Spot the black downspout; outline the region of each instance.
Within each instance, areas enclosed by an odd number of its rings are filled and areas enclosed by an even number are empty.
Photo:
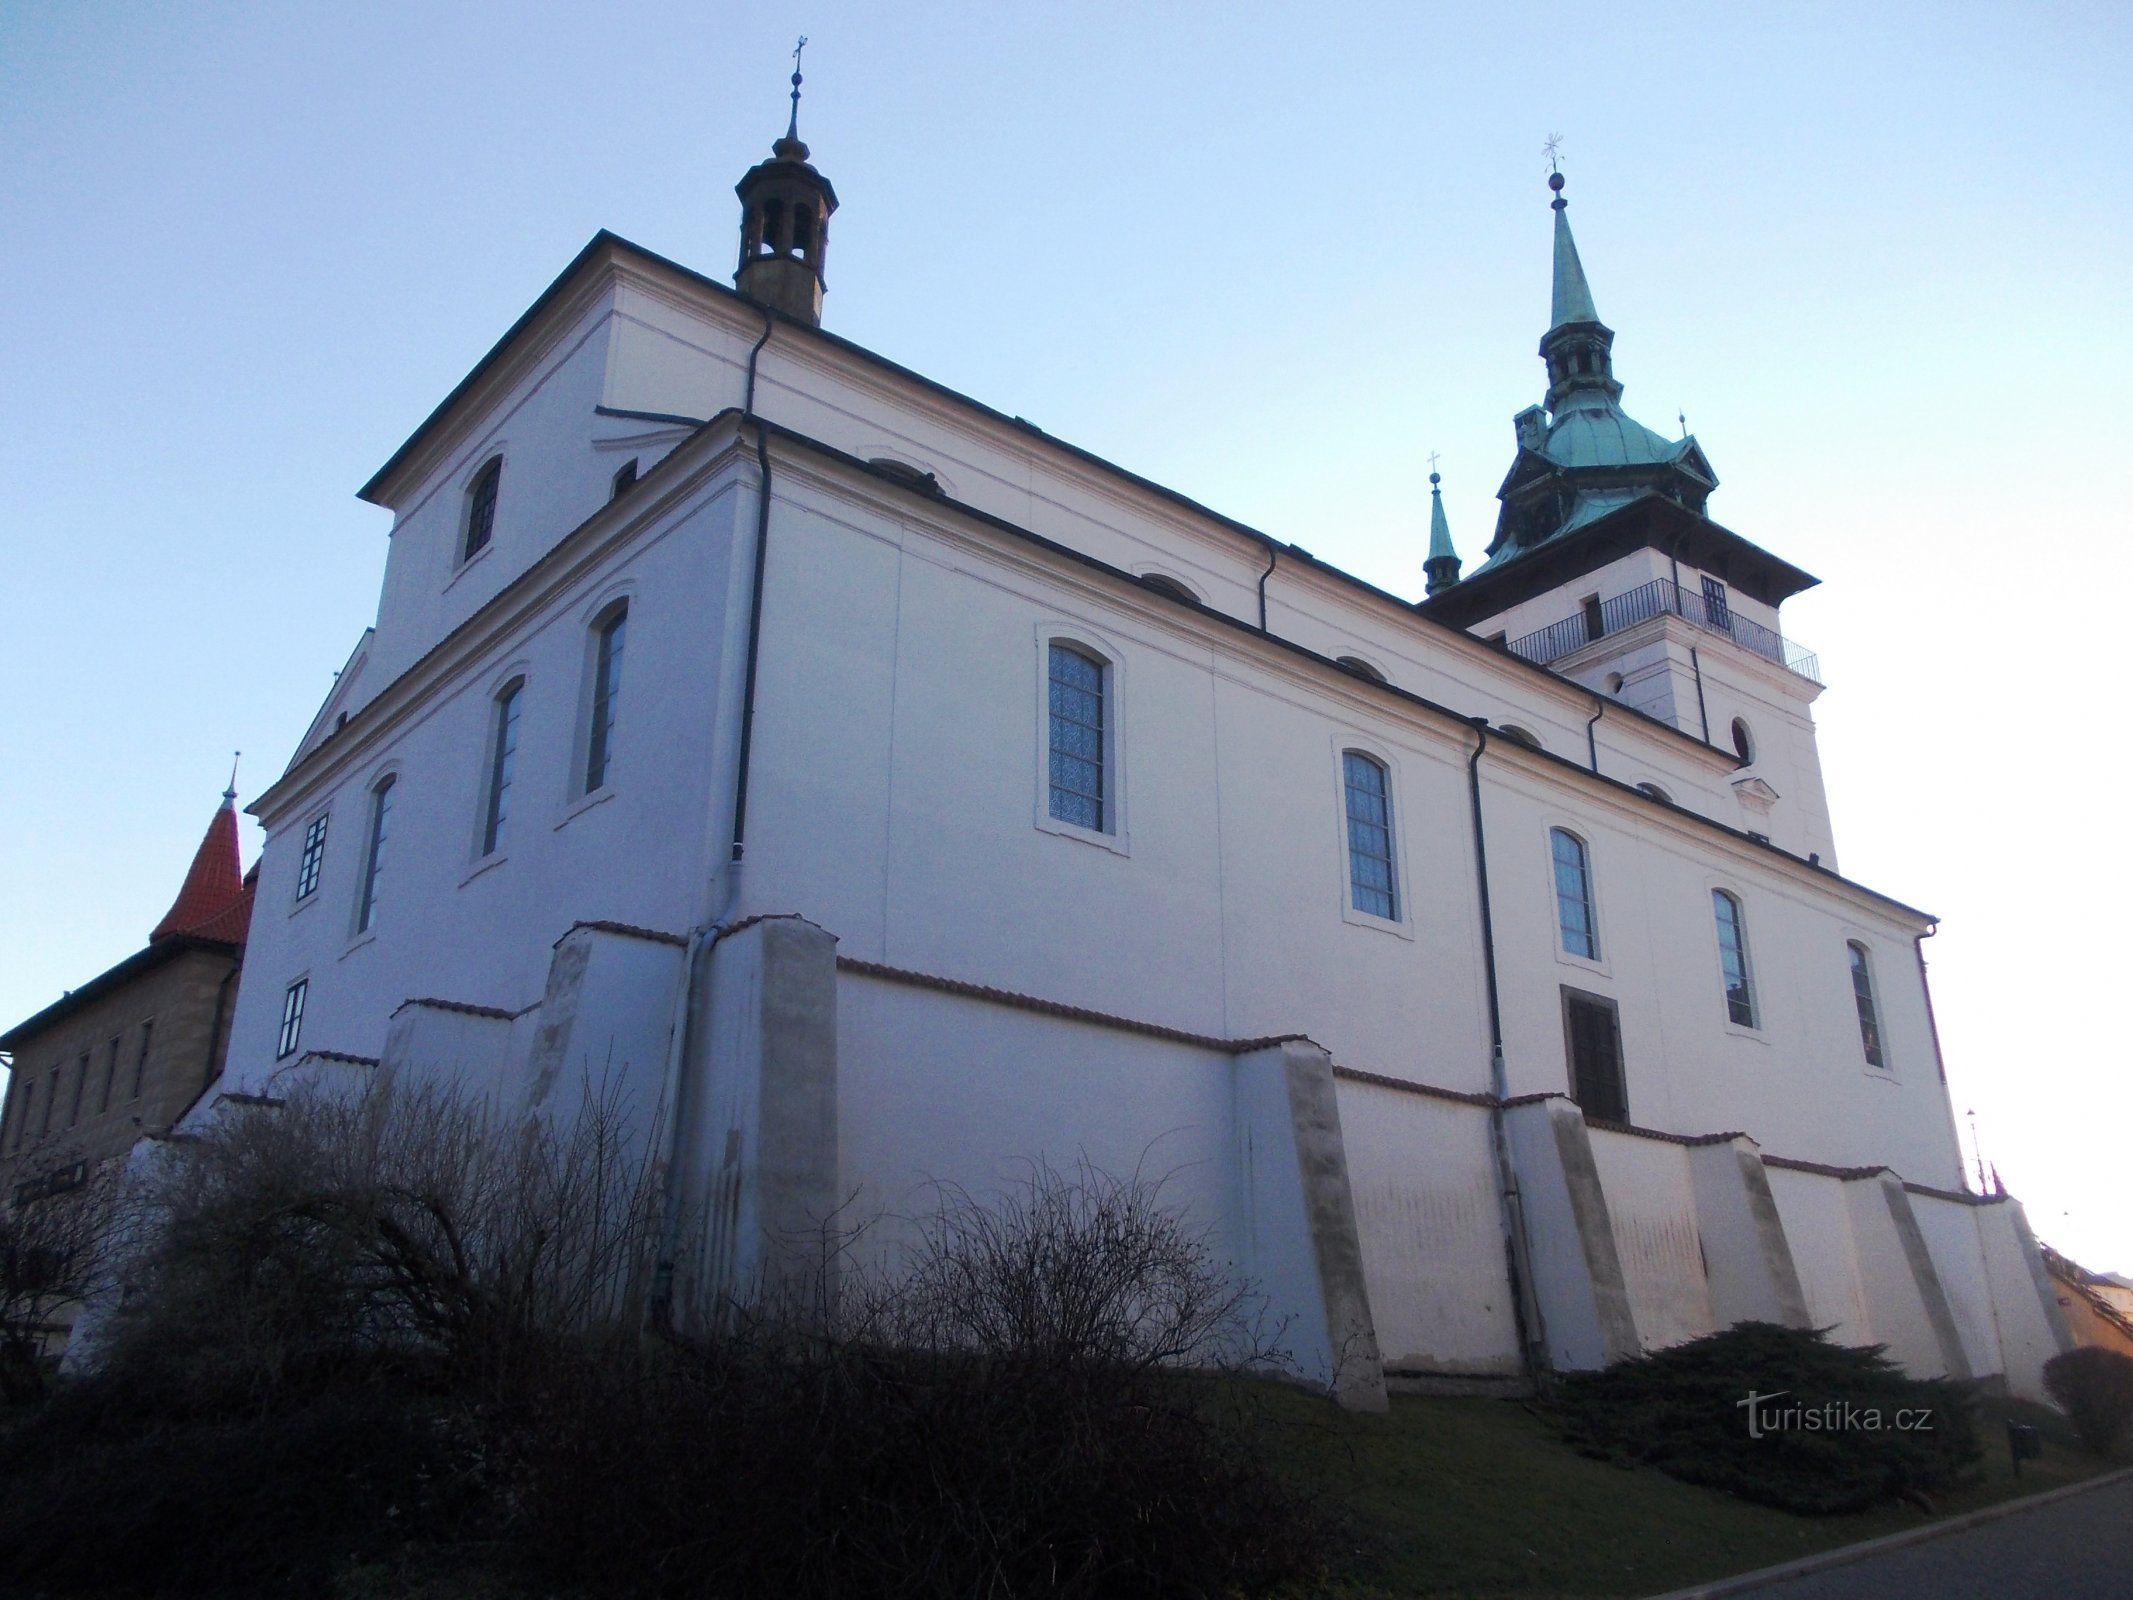
[[[1523,1212],[1522,1194],[1504,1120],[1508,1092],[1479,771],[1479,763],[1488,743],[1487,718],[1469,718],[1478,742],[1469,762],[1469,783],[1491,1053],[1491,1139],[1499,1177],[1500,1199],[1514,1290],[1513,1307],[1517,1335],[1526,1371],[1538,1388],[1545,1389],[1550,1371],[1543,1318],[1533,1284],[1530,1244]]]
[[[1696,687],[1703,742],[1709,745],[1711,741],[1709,720],[1697,646],[1691,645],[1692,668]],[[1678,550],[1682,535],[1677,535],[1669,551],[1674,593],[1674,610],[1677,615],[1687,616],[1681,590]]]
[[[750,352],[743,411],[745,416],[756,423],[756,453],[759,470],[758,510],[736,776],[730,861],[738,865],[744,854],[747,798],[750,768],[771,501],[771,469],[767,446],[767,433],[753,409],[758,360],[773,331],[776,321],[770,309],[764,308],[764,331]]]
[[[1588,739],[1589,768],[1595,775],[1599,772],[1595,729],[1597,723],[1604,716],[1605,704],[1604,698],[1595,694],[1595,713],[1588,722],[1586,730]]]
[[[1258,579],[1258,618],[1259,628],[1262,633],[1266,632],[1268,619],[1266,586],[1278,560],[1278,546],[1269,549],[1269,565]]]
[[[219,1075],[216,1063],[217,1046],[221,1035],[230,985],[237,978],[241,963],[241,955],[225,974],[218,986],[203,1072],[202,1092],[212,1085]]]
[[[1692,645],[1690,650],[1697,695],[1703,742],[1709,745],[1711,741],[1710,728],[1703,681],[1700,668],[1700,658],[1697,648]]]

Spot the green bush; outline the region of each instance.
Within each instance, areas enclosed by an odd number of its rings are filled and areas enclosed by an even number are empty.
[[[1830,1343],[1826,1332],[1744,1321],[1731,1329],[1594,1373],[1564,1377],[1555,1396],[1565,1438],[1590,1457],[1655,1466],[1671,1476],[1800,1514],[1852,1512],[1956,1483],[1972,1473],[1981,1454],[1974,1431],[1975,1401],[1970,1386],[1947,1379],[1912,1379],[1882,1354],[1882,1347],[1856,1348]]]
[[[2108,1455],[2133,1417],[2133,1357],[2098,1346],[2084,1346],[2056,1355],[2044,1365],[2043,1374],[2047,1391],[2072,1423],[2084,1446],[2098,1455]]]

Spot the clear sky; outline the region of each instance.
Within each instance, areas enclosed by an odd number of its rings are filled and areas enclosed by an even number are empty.
[[[1550,238],[1542,138],[1560,131],[1572,215],[1632,414],[1664,433],[1684,411],[1722,478],[1712,514],[1825,581],[1785,607],[1786,630],[1820,653],[1829,689],[1816,708],[1843,871],[1946,919],[1928,947],[1952,1093],[2043,1238],[2094,1266],[2133,1272],[2133,1052],[2113,1011],[2133,854],[2124,820],[2129,520],[2122,401],[2133,331],[2133,10],[2121,5],[1105,5],[346,4],[101,6],[0,2],[0,748],[0,1023],[22,1018],[136,949],[169,902],[240,747],[247,799],[279,771],[374,608],[389,519],[352,494],[600,226],[722,277],[736,250],[734,182],[782,129],[792,37],[810,33],[803,131],[839,193],[825,322],[842,335],[1406,595],[1421,593],[1428,450],[1440,451],[1453,532],[1471,563],[1487,541],[1516,411],[1540,398]]]

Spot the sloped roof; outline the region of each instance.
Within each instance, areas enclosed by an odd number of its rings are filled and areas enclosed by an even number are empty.
[[[248,925],[251,893],[242,869],[233,791],[225,791],[223,802],[212,817],[174,902],[150,934],[150,943],[179,934],[241,943]],[[231,926],[234,918],[235,934],[203,931],[210,926],[219,928]]]

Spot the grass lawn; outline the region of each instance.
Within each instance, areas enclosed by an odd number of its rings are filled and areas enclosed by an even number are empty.
[[[1650,1468],[1624,1468],[1577,1456],[1539,1415],[1516,1401],[1395,1396],[1389,1417],[1329,1413],[1322,1402],[1296,1394],[1275,1402],[1277,1451],[1285,1469],[1317,1490],[1349,1528],[1329,1585],[1311,1592],[1340,1600],[1383,1600],[1412,1596],[1537,1597],[1645,1596],[1915,1527],[1932,1519],[1913,1506],[1828,1518],[1804,1518],[1675,1481]],[[1950,1515],[2086,1478],[2113,1467],[2075,1449],[2063,1419],[2044,1408],[1986,1400],[1981,1425],[1986,1454],[1980,1481],[1936,1499],[1934,1515]],[[2044,1432],[2044,1455],[2014,1479],[2003,1438],[2010,1410]]]

